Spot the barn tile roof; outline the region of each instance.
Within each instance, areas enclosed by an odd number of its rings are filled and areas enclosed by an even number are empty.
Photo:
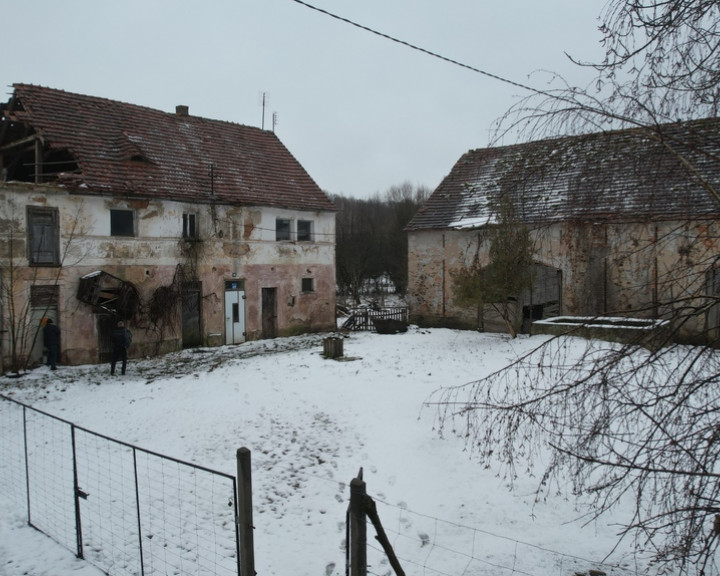
[[[463,155],[408,225],[406,230],[476,228],[493,221],[498,198],[506,194],[512,199],[518,217],[528,224],[549,223],[556,221],[618,221],[672,220],[686,217],[711,218],[720,216],[720,201],[709,189],[720,190],[720,118],[710,118],[696,121],[664,125],[650,129],[634,129],[544,140],[510,146],[472,150]]]
[[[197,201],[208,201],[212,191],[217,201],[231,204],[281,207],[312,211],[335,210],[335,206],[273,132],[233,123],[161,111],[102,98],[71,93],[60,90],[25,84],[15,84],[12,105],[5,106],[5,115],[9,120],[29,125],[50,148],[66,150],[74,157],[80,169],[80,174],[61,174],[57,182],[71,190],[89,193]],[[210,175],[212,165],[212,187]]]

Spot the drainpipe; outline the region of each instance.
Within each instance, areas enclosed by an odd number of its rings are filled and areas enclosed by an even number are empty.
[[[652,298],[653,304],[653,318],[657,319],[659,315],[659,304],[658,300],[659,298],[658,275],[658,256],[657,252],[658,230],[657,223],[654,227],[653,248],[653,272],[652,270],[653,278]]]
[[[446,312],[446,285],[445,287],[446,279],[446,261],[445,244],[446,246],[445,237],[445,232],[442,235],[442,250],[443,254],[442,263],[442,317],[445,318]]]
[[[604,230],[604,253],[603,257],[604,269],[603,276],[604,274],[603,283],[604,281],[603,292],[603,300],[604,298],[603,306],[604,314],[608,314],[608,252],[609,254],[608,245],[608,226],[606,222],[603,226]]]

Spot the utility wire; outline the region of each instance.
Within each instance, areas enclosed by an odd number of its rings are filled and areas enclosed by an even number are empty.
[[[315,6],[303,0],[291,0],[301,5],[365,31],[433,57],[479,74],[502,83],[516,87],[550,99],[566,103],[573,107],[583,109],[588,112],[594,113],[604,117],[612,118],[638,126],[643,128],[643,124],[632,118],[622,114],[609,112],[601,107],[591,105],[587,103],[581,103],[572,97],[562,95],[562,93],[545,91],[498,75],[469,65],[392,36]]]
[[[411,43],[381,32],[310,4],[302,0],[291,0],[297,3],[311,9],[358,28],[391,41],[405,46],[430,56],[477,73],[506,84],[541,95],[570,102],[572,101],[547,92],[500,76],[469,65],[421,47]]]

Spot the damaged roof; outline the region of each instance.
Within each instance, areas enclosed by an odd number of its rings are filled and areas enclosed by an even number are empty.
[[[516,217],[526,224],[540,224],[558,221],[627,221],[672,220],[680,218],[714,218],[720,214],[720,118],[710,118],[697,121],[544,140],[509,146],[472,150],[463,155],[408,225],[405,230],[478,228],[494,221],[500,197],[508,197],[513,201]]]
[[[273,132],[238,124],[187,115],[187,107],[178,107],[178,113],[168,113],[136,105],[27,84],[15,84],[13,98],[1,108],[3,116],[0,126],[0,150],[14,150],[13,139],[29,133],[40,137],[46,154],[61,151],[74,160],[77,169],[55,174],[52,181],[72,191],[133,197],[175,199],[183,201],[208,201],[213,198],[222,203],[258,206],[271,206],[312,211],[335,210],[335,206]]]

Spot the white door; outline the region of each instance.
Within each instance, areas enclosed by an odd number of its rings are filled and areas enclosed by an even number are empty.
[[[245,308],[244,304],[245,298],[245,291],[237,289],[226,289],[225,296],[226,344],[235,344],[245,342]],[[227,283],[231,285],[236,285],[236,283]]]

